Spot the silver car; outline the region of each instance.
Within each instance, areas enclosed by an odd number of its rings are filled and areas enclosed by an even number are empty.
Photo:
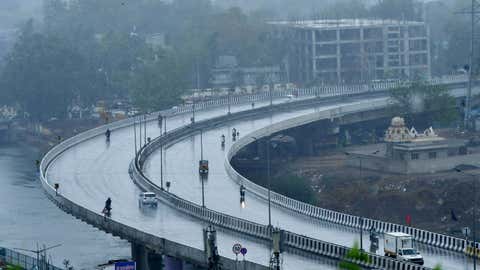
[[[149,206],[156,207],[158,206],[158,202],[156,196],[156,194],[152,192],[142,192],[139,196],[139,207],[145,206],[145,205]]]

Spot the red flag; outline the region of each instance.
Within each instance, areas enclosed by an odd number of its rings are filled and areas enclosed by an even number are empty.
[[[411,217],[412,216],[408,215],[406,217],[406,222],[407,226],[411,226]]]

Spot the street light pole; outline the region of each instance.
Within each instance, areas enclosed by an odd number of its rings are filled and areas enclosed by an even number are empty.
[[[271,214],[271,173],[270,154],[270,135],[268,135],[266,141],[266,145],[267,149],[266,150],[266,156],[267,176],[267,180],[268,198],[268,227],[272,229]],[[251,138],[255,140],[255,141],[259,140],[257,138],[252,136]]]
[[[271,167],[270,148],[270,133],[267,138],[267,147],[266,151],[267,159],[267,171],[268,199],[268,227],[270,228],[272,227],[271,222]]]
[[[147,143],[147,126],[146,128],[147,124],[147,116],[148,115],[144,114],[144,145],[148,144]]]
[[[468,129],[470,117],[471,102],[472,88],[473,62],[474,64],[473,58],[474,60],[475,32],[475,26],[476,4],[476,0],[471,0],[471,8],[470,12],[471,18],[471,31],[470,50],[469,61],[468,80],[468,84],[464,116],[464,129]]]
[[[228,89],[228,115],[232,114],[231,113],[231,89]]]
[[[160,174],[161,186],[162,191],[163,189],[163,146],[161,143],[160,148]],[[162,134],[162,126],[160,126],[160,137]]]
[[[363,216],[359,216],[360,228],[360,250],[363,251],[363,230],[364,220]],[[359,162],[359,169],[360,179],[362,179],[363,175],[362,168],[363,170],[362,163],[362,158],[358,156],[353,156],[356,158],[358,158]],[[377,150],[371,153],[371,154],[375,155],[379,153],[381,151]],[[347,156],[351,156],[351,153],[347,152],[345,152],[343,153]]]
[[[476,208],[477,204],[476,185],[477,179],[476,175],[472,174],[468,174],[463,171],[463,170],[456,167],[455,170],[456,171],[466,175],[472,177],[473,183],[472,187],[473,189],[473,210],[472,217],[473,219],[472,224],[472,228],[473,232],[472,233],[473,237],[472,241],[473,255],[473,269],[476,270],[477,260],[477,254],[478,256],[476,245]],[[468,246],[468,241],[467,244]]]
[[[136,126],[136,117],[134,117],[134,126],[133,124],[134,130],[134,141],[135,155],[135,159],[137,156],[137,141]]]
[[[142,149],[142,120],[140,115],[139,117],[137,117],[139,125],[139,149]]]
[[[192,100],[192,121],[190,122],[194,123],[195,121],[195,92],[198,91],[200,87],[199,71],[198,60],[196,62],[196,91],[195,90],[193,91]]]
[[[363,251],[363,231],[364,219],[362,215],[360,218],[360,251]]]
[[[270,76],[269,80],[270,84],[269,82],[269,91],[270,105],[270,109],[272,109],[273,103],[273,98],[272,94],[274,86],[272,78]]]
[[[200,176],[201,180],[202,196],[202,207],[205,207],[205,202],[204,185],[204,176],[202,173]],[[204,131],[200,130],[200,135],[201,153],[201,161],[203,161],[203,132]]]
[[[359,161],[359,167],[360,181],[363,177],[362,166],[362,158],[360,157],[358,157]]]
[[[473,265],[474,266],[473,269],[476,270],[476,263],[477,255],[476,240],[476,207],[477,203],[476,188],[476,182],[477,180],[475,176],[473,176],[473,186],[474,198],[473,217],[473,244],[474,248]]]
[[[164,122],[164,134],[167,134],[167,116],[165,116],[164,119],[163,124]]]

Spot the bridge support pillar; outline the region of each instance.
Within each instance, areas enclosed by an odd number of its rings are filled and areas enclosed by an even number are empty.
[[[150,270],[149,263],[149,254],[148,249],[144,246],[139,244],[133,243],[131,243],[131,248],[132,258],[136,263],[136,269],[139,270]]]
[[[158,254],[153,252],[149,252],[151,253],[148,253],[148,261],[149,269],[152,270],[160,270],[165,269],[164,266],[164,257],[162,254]]]

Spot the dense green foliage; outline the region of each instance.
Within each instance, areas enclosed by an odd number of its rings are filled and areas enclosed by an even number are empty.
[[[211,69],[220,55],[234,55],[241,66],[255,66],[278,65],[284,62],[289,43],[274,36],[270,26],[264,22],[273,19],[371,18],[421,20],[423,3],[415,0],[382,0],[369,2],[361,0],[341,0],[322,2],[311,0],[288,1],[284,0],[264,0],[253,3],[246,1],[238,1],[245,9],[207,0],[175,0],[171,2],[158,0],[121,1],[115,0],[44,0],[43,19],[28,22],[22,27],[16,44],[0,68],[0,99],[2,103],[16,105],[37,120],[64,117],[68,108],[73,102],[87,107],[102,99],[128,98],[143,110],[153,110],[176,104],[184,89],[196,87],[195,72],[198,66],[201,87],[207,86]],[[432,62],[434,74],[444,74],[463,67],[467,62],[469,44],[468,37],[468,17],[451,14],[450,10],[460,10],[468,5],[468,0],[456,0],[454,4],[439,4],[428,9],[427,18],[432,34]],[[147,43],[148,38],[157,33],[163,34],[168,46],[160,48]],[[29,9],[11,0],[6,0],[2,5],[19,15],[22,10]]]
[[[0,95],[2,102],[17,106],[36,120],[44,120],[54,117],[65,117],[68,107],[73,103],[88,106],[101,99],[128,98],[144,111],[160,109],[177,104],[184,90],[195,86],[194,74],[197,67],[200,71],[201,86],[205,86],[209,78],[209,71],[219,55],[235,55],[242,66],[279,64],[285,52],[285,46],[271,35],[269,27],[260,17],[247,15],[237,8],[222,10],[212,7],[209,0],[177,0],[171,3],[159,1],[75,0],[67,2],[59,0],[45,0],[43,24],[35,23],[31,20],[24,26],[13,50],[7,57],[0,79]],[[165,36],[168,43],[166,47],[151,46],[146,40],[156,32]]]
[[[349,250],[344,260],[342,260],[339,264],[340,269],[353,270],[359,270],[363,269],[358,264],[350,262],[353,261],[359,261],[367,263],[369,262],[369,258],[367,254],[359,249],[359,246],[357,242],[355,242],[353,247]]]
[[[396,88],[390,90],[390,98],[397,102],[392,105],[392,109],[396,115],[399,115],[407,118],[416,116],[413,114],[421,112],[430,112],[427,114],[423,114],[422,117],[428,117],[427,122],[433,123],[435,122],[444,125],[449,125],[458,119],[459,113],[456,105],[456,101],[454,97],[450,95],[447,88],[443,86],[425,84],[421,82],[416,82],[411,85],[408,85]]]
[[[420,20],[420,8],[419,10],[420,5],[417,1],[413,0],[379,0],[377,5],[372,8],[372,14],[377,17],[384,19],[409,20]]]
[[[22,270],[25,268],[20,267],[22,266],[16,265],[7,265],[7,268],[5,269],[10,270]]]
[[[289,197],[294,199],[308,203],[313,204],[315,203],[315,192],[312,187],[310,182],[305,178],[292,174],[282,175],[283,176],[276,177],[272,180],[271,185],[272,190]],[[263,183],[264,186],[267,183]]]

